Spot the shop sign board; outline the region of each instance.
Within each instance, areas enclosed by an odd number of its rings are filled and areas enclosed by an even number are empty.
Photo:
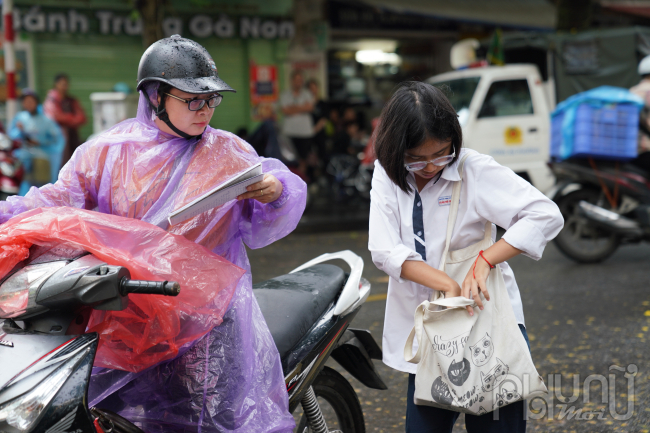
[[[274,110],[273,106],[278,101],[279,93],[278,73],[276,65],[257,65],[252,63],[250,66],[249,77],[250,75],[250,93],[252,113],[253,120],[263,120],[272,117]]]
[[[81,12],[75,9],[61,10],[44,10],[36,6],[28,10],[14,10],[14,27],[16,31],[24,31],[32,33],[66,33],[79,34],[98,33],[104,35],[123,35],[136,36],[142,34],[143,28],[142,19],[133,19],[126,15],[122,15],[113,11],[101,10],[93,12]],[[247,16],[232,17],[225,14],[214,16],[198,14],[186,18],[176,17],[166,17],[162,24],[165,35],[184,34],[197,38],[215,37],[225,39],[235,38],[250,39],[289,39],[294,36],[295,30],[293,21],[283,18],[276,19],[267,17]]]
[[[435,30],[454,30],[455,26],[452,20],[415,13],[400,13],[377,7],[373,7],[362,2],[351,2],[347,0],[331,0],[327,2],[328,8],[329,23],[333,29],[367,30],[371,29],[392,30],[426,31]]]
[[[598,59],[599,55],[598,44],[596,38],[586,40],[568,41],[563,44],[562,49],[562,60],[563,58],[566,73],[571,75],[578,74],[593,74],[599,72],[600,68]]]

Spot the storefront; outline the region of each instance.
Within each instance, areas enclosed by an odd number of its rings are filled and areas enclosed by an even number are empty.
[[[540,32],[553,31],[555,24],[555,7],[547,0],[495,0],[488,2],[477,0],[461,0],[454,2],[435,0],[424,2],[413,0],[362,0],[355,2],[340,0],[330,0],[326,3],[331,39],[328,52],[329,99],[343,105],[355,104],[365,106],[370,118],[376,115],[399,82],[407,80],[425,80],[432,76],[452,69],[449,60],[450,47],[456,42],[469,37],[482,39],[491,36],[496,29],[500,28],[506,33],[513,30],[534,30]]]
[[[31,86],[43,97],[51,87],[56,73],[67,73],[70,77],[70,93],[78,98],[88,115],[92,115],[90,93],[111,91],[117,83],[123,82],[135,90],[138,62],[144,50],[141,36],[142,24],[129,0],[92,0],[85,2],[54,0],[16,0],[14,20],[17,33],[17,81],[19,87]],[[203,44],[213,56],[221,77],[238,92],[225,95],[223,104],[215,113],[211,126],[233,131],[243,127],[255,127],[259,103],[272,103],[284,85],[283,78],[290,40],[296,31],[291,17],[292,0],[284,0],[269,2],[263,0],[215,1],[202,6],[182,0],[170,0],[165,10],[163,29],[166,35],[177,33]],[[92,134],[92,117],[81,131],[82,138]],[[5,99],[4,77],[0,77],[0,103]],[[5,63],[0,59],[0,68]]]

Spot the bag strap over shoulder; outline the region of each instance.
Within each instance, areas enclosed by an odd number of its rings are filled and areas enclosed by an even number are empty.
[[[447,257],[450,245],[450,242],[458,212],[459,203],[464,167],[465,162],[469,155],[466,153],[461,159],[458,166],[458,171],[460,180],[454,183],[452,191],[451,206],[448,219],[446,237],[445,247],[442,254],[439,269],[444,272]]]

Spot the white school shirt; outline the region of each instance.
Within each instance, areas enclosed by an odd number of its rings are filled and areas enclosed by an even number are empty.
[[[369,248],[375,265],[390,276],[389,280],[382,345],[384,363],[397,370],[415,374],[417,365],[404,361],[403,351],[406,340],[413,326],[416,307],[430,296],[432,289],[400,278],[402,264],[407,260],[423,261],[421,255],[416,252],[415,242],[425,243],[426,264],[438,270],[444,248],[453,184],[460,179],[458,169],[459,158],[453,164],[445,167],[439,179],[432,178],[420,192],[424,230],[423,239],[417,239],[413,227],[413,211],[416,195],[406,193],[391,181],[382,166],[376,160],[372,183],[369,228]],[[496,163],[492,157],[467,149],[462,149],[460,156],[470,153],[465,163],[458,213],[450,243],[450,251],[464,248],[483,240],[485,223],[488,220],[507,230],[503,237],[507,243],[520,250],[529,257],[539,261],[546,244],[558,234],[563,226],[563,219],[557,206],[539,191],[508,168]],[[524,325],[524,318],[520,293],[512,271],[507,262],[499,263],[517,322]],[[409,173],[408,181],[415,189],[415,178]],[[493,224],[492,237],[495,241],[496,229]]]

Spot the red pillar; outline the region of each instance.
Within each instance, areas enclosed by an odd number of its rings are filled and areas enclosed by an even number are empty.
[[[3,0],[2,7],[4,30],[4,44],[3,48],[4,52],[7,93],[6,112],[6,128],[17,112],[17,97],[15,77],[16,62],[15,59],[14,34],[13,17],[13,0]]]

